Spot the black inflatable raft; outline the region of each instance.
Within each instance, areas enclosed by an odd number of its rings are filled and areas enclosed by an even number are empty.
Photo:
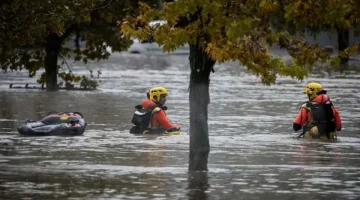
[[[36,136],[50,136],[54,135],[69,136],[82,135],[85,130],[87,125],[84,118],[82,114],[78,112],[66,112],[56,113],[52,112],[42,119],[38,121],[34,121],[26,120],[25,124],[18,127],[18,131],[21,135]]]

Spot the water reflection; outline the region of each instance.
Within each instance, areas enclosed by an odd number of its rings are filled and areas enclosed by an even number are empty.
[[[207,191],[210,186],[209,187],[208,181],[208,177],[207,172],[189,172],[188,177],[188,192],[187,194],[189,198],[187,199],[192,200],[207,200],[208,198]]]
[[[306,83],[282,77],[272,86],[263,86],[258,79],[233,63],[214,66],[216,73],[211,75],[209,115],[209,131],[211,150],[209,157],[209,172],[187,173],[189,143],[188,128],[188,57],[148,57],[124,55],[116,55],[104,63],[90,63],[85,66],[75,63],[73,71],[82,74],[87,74],[89,69],[102,69],[102,84],[96,92],[79,92],[61,91],[54,93],[32,90],[8,89],[8,83],[14,81],[24,83],[30,81],[19,73],[8,75],[0,74],[0,181],[1,199],[157,199],[247,199],[357,199],[360,195],[360,140],[359,109],[360,76],[356,73],[338,74],[332,72],[331,78],[325,73],[311,76],[309,80],[319,82],[325,86],[339,110],[343,121],[343,130],[339,134],[338,142],[333,143],[320,141],[298,139],[292,130],[292,120],[298,112],[300,102],[307,101],[301,91]],[[170,93],[167,103],[169,109],[167,113],[169,119],[183,127],[181,135],[171,136],[133,135],[129,134],[130,124],[135,105],[145,97],[145,92],[149,86],[160,85],[168,88]],[[78,111],[84,115],[88,126],[83,136],[69,137],[20,137],[15,128],[26,119],[38,120],[50,111]],[[7,147],[1,144],[7,143],[12,144]]]

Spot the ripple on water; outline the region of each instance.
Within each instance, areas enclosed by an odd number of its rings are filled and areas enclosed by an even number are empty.
[[[0,102],[2,109],[0,113],[0,188],[5,188],[4,198],[11,199],[33,198],[42,199],[190,199],[191,195],[199,195],[205,199],[353,199],[360,197],[360,169],[359,102],[360,80],[357,73],[343,75],[322,73],[318,75],[312,75],[303,82],[280,76],[273,86],[265,86],[260,83],[260,79],[233,63],[227,63],[215,66],[216,73],[211,74],[209,114],[208,119],[211,152],[209,156],[209,172],[198,176],[188,174],[189,142],[189,115],[188,88],[189,76],[188,57],[149,57],[118,54],[105,63],[89,62],[86,66],[74,62],[73,71],[82,74],[88,74],[89,69],[95,70],[102,69],[101,85],[96,92],[78,92],[60,91],[56,93],[49,93],[41,91],[8,89],[8,84],[15,81],[24,85],[28,81],[35,84],[35,80],[27,78],[25,73],[0,74]],[[338,142],[331,143],[322,141],[298,139],[292,129],[292,120],[298,112],[301,105],[306,99],[302,91],[308,80],[322,83],[339,109],[343,122],[343,129],[339,135]],[[173,122],[181,125],[182,134],[175,136],[133,135],[128,133],[134,106],[146,98],[145,91],[151,86],[160,85],[169,89],[167,117]],[[51,110],[63,111],[81,111],[89,124],[84,136],[68,137],[20,137],[15,128],[26,119],[39,119]],[[11,148],[4,148],[1,144],[11,141]]]

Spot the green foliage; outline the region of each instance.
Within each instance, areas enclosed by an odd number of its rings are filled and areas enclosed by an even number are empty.
[[[336,64],[337,58],[332,58],[325,50],[316,45],[306,43],[304,39],[298,36],[294,37],[294,33],[300,33],[307,29],[314,32],[322,30],[335,30],[339,28],[347,28],[359,22],[360,17],[359,6],[351,0],[261,0],[243,1],[221,0],[178,0],[178,1],[164,4],[162,10],[154,9],[145,4],[141,4],[139,15],[129,19],[126,23],[121,24],[120,30],[127,38],[136,37],[142,40],[148,39],[149,35],[153,35],[156,42],[163,47],[163,51],[172,51],[185,44],[199,44],[213,60],[220,62],[237,61],[255,74],[259,76],[265,84],[275,83],[277,76],[288,76],[301,80],[308,75],[308,67],[318,63],[327,63]],[[271,55],[269,49],[271,45],[277,45],[287,50],[294,59],[287,63],[279,58]],[[163,19],[168,23],[155,27],[150,27],[149,22],[157,19]],[[350,48],[343,53],[356,53]]]
[[[25,69],[29,71],[29,76],[34,76],[39,69],[44,68],[47,47],[54,48],[54,45],[49,44],[49,39],[51,35],[52,40],[61,44],[60,49],[53,49],[60,55],[67,58],[73,57],[86,63],[89,60],[94,60],[107,59],[110,54],[106,51],[106,47],[111,46],[113,52],[124,50],[130,46],[131,40],[123,36],[118,30],[117,23],[129,14],[136,14],[139,0],[54,0],[50,1],[36,0],[27,1],[19,0],[5,0],[0,3],[1,7],[0,14],[0,66],[4,71],[11,70],[20,70]],[[59,76],[68,80],[77,81],[76,76],[71,76],[61,73]],[[147,0],[146,2],[154,6],[158,1],[156,0]],[[86,42],[86,46],[82,47],[75,44],[83,41]],[[70,44],[70,47],[64,47],[65,43]],[[43,83],[45,80],[40,78],[39,82]]]
[[[327,29],[345,28],[349,28],[353,23],[352,17],[350,15],[359,15],[355,9],[352,0],[307,0],[295,0],[291,1],[288,1],[284,7],[286,20],[296,22],[295,24],[298,29],[302,29],[305,27],[311,30],[315,30],[319,31]]]
[[[75,81],[73,82],[78,82],[82,79],[81,78],[80,76],[75,76],[73,73],[69,72],[62,72],[58,74],[60,78],[66,82],[70,82]]]
[[[89,79],[88,77],[84,76],[82,76],[82,80],[80,84],[80,87],[83,88],[88,89],[88,88],[92,89],[96,89],[98,86],[98,82],[95,80]]]

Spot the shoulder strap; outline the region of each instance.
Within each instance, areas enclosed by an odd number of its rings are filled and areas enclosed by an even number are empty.
[[[149,118],[148,128],[151,128],[151,123],[153,114],[162,110],[160,107],[155,107],[151,112],[151,114]]]
[[[161,110],[163,110],[159,107],[155,107],[152,111],[152,115],[153,114],[160,111]]]
[[[308,102],[304,102],[301,107],[302,108],[306,108],[304,109],[310,110],[310,108],[312,104],[310,101],[306,101]]]

